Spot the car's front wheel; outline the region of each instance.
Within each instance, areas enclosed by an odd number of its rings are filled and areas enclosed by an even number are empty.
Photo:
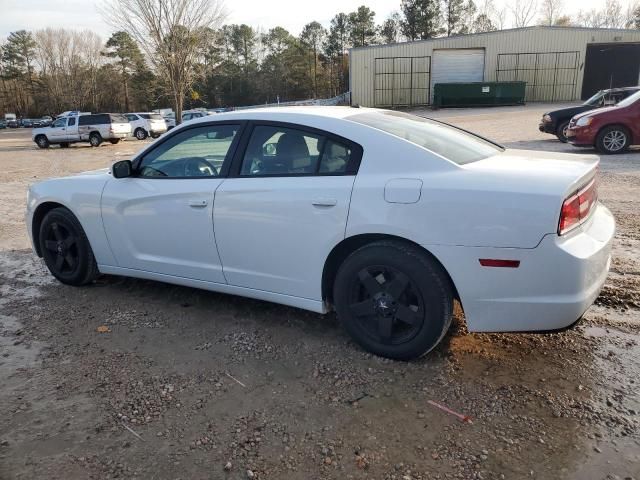
[[[414,359],[431,351],[443,338],[451,323],[453,307],[453,294],[449,279],[438,262],[415,246],[395,241],[379,241],[364,246],[352,253],[339,268],[334,285],[333,296],[338,317],[352,338],[365,349],[382,356],[402,360]]]
[[[556,135],[559,140],[564,143],[567,143],[568,139],[567,138],[567,130],[569,125],[569,121],[566,121],[559,124],[556,130]]]
[[[45,135],[40,135],[36,137],[35,141],[38,147],[44,149],[48,148],[50,145],[49,141]]]
[[[63,283],[78,286],[90,283],[98,276],[98,268],[90,245],[82,226],[72,212],[65,208],[54,208],[46,214],[41,224],[38,237],[41,252],[47,267],[54,277]]]
[[[623,152],[628,148],[631,143],[631,137],[629,131],[623,126],[614,125],[612,126],[606,127],[599,132],[596,139],[596,147],[601,153],[608,154],[614,154]]]

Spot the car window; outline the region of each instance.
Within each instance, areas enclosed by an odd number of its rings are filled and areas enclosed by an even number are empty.
[[[272,175],[303,175],[316,173],[318,161],[324,137],[300,130],[276,126],[257,126],[253,129],[251,137],[245,152],[241,169],[241,175],[253,176]]]
[[[172,178],[189,177],[214,177],[218,176],[239,129],[239,125],[216,125],[214,126],[206,126],[184,130],[163,142],[144,156],[138,168],[140,177],[168,177]]]
[[[634,103],[639,99],[640,99],[640,91],[637,91],[637,92],[618,103],[618,106],[622,107],[626,107],[633,104]]]
[[[109,114],[108,117],[108,122],[106,123],[128,123],[128,120],[124,115],[120,114]]]
[[[324,145],[323,152],[320,162],[318,172],[322,174],[330,174],[345,173],[354,152],[352,148],[340,142],[328,139]]]
[[[70,117],[68,120],[68,126],[75,126],[76,124],[76,118],[74,117]]]
[[[60,118],[62,119],[57,119],[57,120],[53,122],[52,127],[57,127],[55,128],[63,127],[66,125],[67,119],[65,118]]]
[[[127,119],[131,122],[139,120],[137,119],[139,118],[135,115],[131,114],[126,114],[128,115],[125,115]]]
[[[484,159],[494,155],[503,150],[500,147],[482,138],[449,125],[413,115],[394,111],[374,111],[350,116],[345,119],[366,125],[391,134],[422,147],[442,157],[459,165],[465,164]]]

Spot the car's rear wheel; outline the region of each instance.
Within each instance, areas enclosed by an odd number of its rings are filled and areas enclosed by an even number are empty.
[[[38,147],[44,149],[49,148],[50,144],[46,136],[44,135],[40,135],[36,137],[35,141]]]
[[[339,268],[334,285],[333,296],[338,317],[354,340],[364,348],[378,355],[401,360],[408,360],[422,356],[432,350],[443,338],[451,323],[453,307],[453,294],[449,279],[438,262],[415,246],[395,241],[380,241],[363,246],[350,255]]]
[[[135,135],[138,140],[143,140],[147,138],[147,132],[143,128],[139,128],[135,130]]]
[[[99,147],[103,140],[100,134],[96,132],[90,134],[89,138],[89,142],[92,147]]]
[[[110,139],[109,142],[114,145],[119,143],[121,139],[117,138],[119,139]]]
[[[567,138],[567,130],[569,125],[569,121],[566,121],[559,124],[556,130],[556,135],[559,140],[564,143],[567,143],[568,139]]]
[[[99,272],[90,244],[80,223],[74,215],[67,208],[54,208],[46,214],[41,224],[38,236],[41,252],[47,267],[54,277],[63,283],[78,286],[90,283],[96,278]]]
[[[596,147],[601,153],[608,154],[614,154],[624,152],[629,146],[631,142],[630,132],[625,127],[616,125],[607,127],[606,127],[599,132],[596,139]]]

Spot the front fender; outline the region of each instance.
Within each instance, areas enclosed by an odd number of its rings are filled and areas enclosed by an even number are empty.
[[[70,210],[80,222],[90,243],[97,263],[107,265],[117,265],[105,234],[101,213],[101,198],[104,187],[111,177],[107,174],[85,175],[48,180],[34,184],[29,190],[25,218],[26,224],[34,251],[38,236],[38,232],[34,230],[48,210],[57,206],[62,206]]]

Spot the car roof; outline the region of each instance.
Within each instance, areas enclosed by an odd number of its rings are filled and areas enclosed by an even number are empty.
[[[366,111],[376,111],[379,109],[359,108],[355,108],[347,106],[288,106],[286,107],[276,107],[258,108],[238,110],[216,114],[214,118],[216,121],[227,120],[242,120],[240,119],[255,120],[288,121],[297,119],[301,120],[305,118],[325,118],[342,119]],[[193,124],[203,122],[210,122],[212,119],[210,115],[192,120],[188,123]]]
[[[610,92],[625,91],[629,91],[640,90],[640,86],[633,86],[629,87],[618,87],[614,88],[601,90],[604,92]]]

